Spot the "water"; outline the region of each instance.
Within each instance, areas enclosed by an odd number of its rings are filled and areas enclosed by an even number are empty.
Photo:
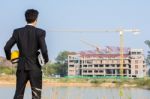
[[[42,99],[150,99],[150,91],[148,90],[141,89],[135,88],[126,88],[122,89],[123,95],[121,98],[119,95],[120,89],[118,88],[110,88],[92,87],[45,87],[43,88]],[[3,86],[1,86],[0,89],[0,99],[13,99],[13,95],[14,95],[15,88],[13,87],[7,86],[9,87]],[[29,87],[27,87],[25,93],[25,98],[23,99],[31,99],[31,91]]]

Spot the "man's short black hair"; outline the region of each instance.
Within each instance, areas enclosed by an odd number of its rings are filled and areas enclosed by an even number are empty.
[[[31,23],[37,20],[38,14],[39,12],[37,10],[33,9],[29,9],[25,12],[25,16],[27,23]]]

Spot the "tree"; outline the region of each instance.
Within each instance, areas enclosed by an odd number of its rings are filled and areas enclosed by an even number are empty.
[[[150,41],[148,40],[146,40],[145,42],[146,46],[147,44],[150,49]]]
[[[60,66],[60,65],[56,63],[47,63],[46,66],[43,67],[43,72],[45,76],[48,76],[60,74],[60,68],[59,70]]]
[[[76,52],[62,51],[64,52],[60,52],[55,60],[57,61],[54,63],[47,63],[46,66],[43,67],[43,71],[46,76],[54,75],[58,75],[65,76],[67,75],[68,67],[67,61],[68,57],[69,54],[73,54]]]
[[[68,59],[68,55],[71,54],[75,54],[75,52],[63,51],[64,52],[60,52],[57,57],[56,60],[56,64],[59,65],[58,70],[60,74],[60,75],[64,76],[67,75],[68,67],[67,61]]]
[[[149,66],[150,64],[150,51],[148,51],[148,54],[146,60],[146,62]],[[150,49],[150,41],[148,40],[146,40],[145,42],[146,46],[147,44]]]
[[[57,57],[56,60],[57,63],[64,64],[68,57],[69,52],[67,51],[62,51],[64,52],[60,52]]]

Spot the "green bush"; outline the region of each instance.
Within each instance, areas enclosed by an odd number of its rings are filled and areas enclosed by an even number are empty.
[[[0,66],[0,74],[7,74],[5,75],[15,74],[16,72],[16,68],[14,67],[12,67]]]
[[[91,80],[90,82],[96,84],[100,83],[99,82],[98,80],[94,79],[95,80]]]

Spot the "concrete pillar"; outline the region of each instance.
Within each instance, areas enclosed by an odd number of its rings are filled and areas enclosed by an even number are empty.
[[[104,68],[104,76],[106,76],[106,71],[105,64],[103,68]]]
[[[115,76],[117,76],[117,65],[115,65]]]
[[[129,76],[129,70],[128,69],[126,70],[127,76],[128,78]]]

